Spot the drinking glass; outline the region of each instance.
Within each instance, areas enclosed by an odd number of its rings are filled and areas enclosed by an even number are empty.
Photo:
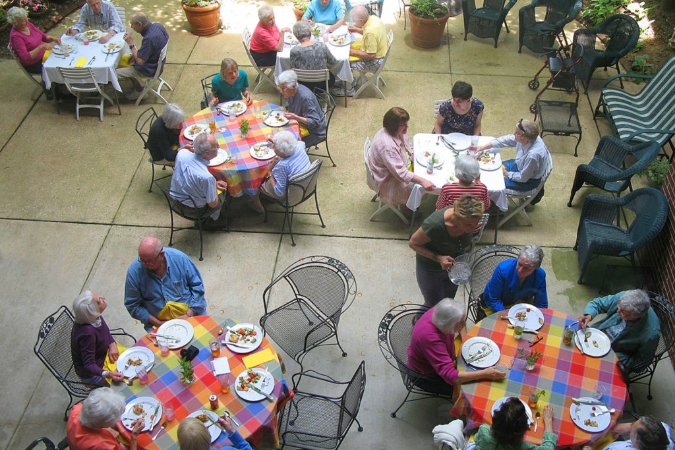
[[[599,401],[602,400],[603,396],[607,394],[608,394],[608,387],[605,383],[599,382],[596,387],[596,389],[592,396],[593,396],[593,398]]]
[[[227,395],[230,391],[230,387],[231,385],[234,381],[234,376],[230,373],[225,373],[227,374],[222,374],[217,376],[219,382],[221,387],[221,392]]]
[[[566,345],[571,345],[574,332],[570,326],[566,326],[564,330],[563,339],[563,343]]]
[[[148,383],[148,374],[146,368],[142,366],[138,366],[136,369],[136,373],[140,383],[144,385]]]
[[[521,339],[523,332],[525,322],[521,320],[515,320],[514,329],[514,333],[513,335],[515,339]]]
[[[165,416],[167,421],[171,421],[175,419],[175,413],[174,409],[173,402],[172,400],[168,400],[170,401],[164,403],[163,407]]]
[[[165,357],[169,355],[169,350],[168,339],[161,337],[158,336],[156,339],[161,352],[161,356]]]
[[[209,341],[209,346],[211,351],[212,357],[216,358],[220,356],[220,353],[221,345],[219,340],[214,338]]]

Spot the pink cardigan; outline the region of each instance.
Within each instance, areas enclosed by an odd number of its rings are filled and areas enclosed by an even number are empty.
[[[26,35],[12,26],[10,33],[9,40],[11,46],[17,55],[20,63],[24,66],[29,66],[41,61],[45,52],[44,49],[39,52],[34,59],[28,53],[36,48],[44,42],[48,42],[49,36],[35,26],[30,22],[27,23],[28,27],[30,31],[30,35]]]
[[[423,374],[437,374],[447,383],[451,385],[456,384],[459,374],[454,364],[456,358],[454,342],[455,338],[454,334],[450,335],[443,334],[432,322],[433,312],[435,308],[431,308],[415,323],[412,334],[411,343],[408,349],[408,363],[409,367]]]

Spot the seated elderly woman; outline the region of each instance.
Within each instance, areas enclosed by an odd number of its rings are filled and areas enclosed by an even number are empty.
[[[437,210],[453,205],[456,200],[464,194],[469,194],[477,198],[483,203],[484,211],[486,211],[490,208],[491,204],[487,188],[480,180],[480,169],[478,161],[475,158],[468,155],[464,155],[456,158],[454,175],[458,183],[448,183],[443,186],[436,204]],[[475,233],[480,231],[480,226],[473,231]]]
[[[312,27],[308,22],[300,21],[293,25],[293,33],[300,44],[293,47],[290,52],[290,59],[291,67],[295,69],[312,70],[319,70],[329,68],[338,62],[324,42],[315,42],[311,41]],[[326,90],[325,82],[307,82],[299,81],[311,90],[316,87]],[[335,79],[332,73],[330,73],[330,85],[333,85]]]
[[[634,422],[630,423],[619,423],[605,435],[591,445],[584,446],[582,450],[675,450],[675,445],[671,437],[671,428],[668,424],[658,421],[653,417],[649,415],[642,416]],[[629,435],[630,439],[626,441],[615,441],[620,435]]]
[[[420,379],[416,383],[419,387],[427,391],[448,395],[452,394],[454,385],[481,380],[501,380],[507,374],[493,367],[480,370],[470,371],[459,371],[456,367],[456,359],[455,338],[458,333],[462,339],[466,336],[465,319],[465,311],[460,304],[449,298],[445,298],[422,315],[415,324],[412,333],[411,342],[408,348],[408,366],[415,371],[431,376],[426,379]]]
[[[292,31],[287,27],[283,27],[280,32],[275,23],[275,16],[272,7],[264,5],[258,9],[258,15],[259,21],[251,36],[250,49],[251,56],[259,67],[273,67],[276,63],[277,52],[282,52],[284,45],[284,33]]]
[[[71,334],[71,351],[75,372],[86,383],[98,386],[109,386],[106,378],[116,381],[122,381],[123,374],[117,371],[104,370],[104,366],[113,365],[119,356],[119,350],[107,324],[102,316],[107,306],[105,298],[87,289],[74,300],[73,307],[75,322]]]
[[[517,303],[528,303],[540,308],[548,308],[548,303],[546,285],[546,272],[540,267],[544,256],[542,249],[536,245],[530,244],[522,248],[517,259],[509,259],[498,264],[486,286],[481,298],[483,307],[488,314],[501,311]]]
[[[49,36],[34,25],[29,21],[27,12],[24,8],[16,7],[11,7],[6,14],[6,19],[12,26],[9,36],[9,44],[16,54],[20,64],[31,74],[42,74],[43,56],[44,58],[45,51],[53,49],[54,43],[61,44],[60,38],[57,38]]]
[[[327,32],[331,33],[345,23],[345,14],[341,2],[337,0],[312,0],[307,7],[306,11],[303,15],[303,19],[315,23],[320,23],[330,25],[326,30]]]
[[[375,186],[371,186],[376,192],[380,200],[387,204],[400,207],[407,213],[411,213],[405,206],[415,183],[422,185],[425,190],[430,191],[435,188],[434,183],[413,173],[410,169],[412,158],[412,147],[407,133],[410,116],[407,111],[399,107],[393,107],[383,116],[383,128],[378,131],[373,138],[367,162],[368,166],[374,176]]]
[[[605,313],[606,317],[592,327],[601,330],[609,337],[622,369],[629,368],[652,358],[658,346],[660,334],[660,323],[656,313],[652,310],[649,295],[643,290],[630,290],[595,299],[588,303],[582,316],[579,317],[579,326],[585,328],[598,314]]]
[[[211,450],[211,438],[208,430],[204,423],[194,418],[186,418],[179,424],[177,434],[178,443],[181,450]],[[234,427],[229,417],[226,416],[218,418],[218,426],[223,429],[227,434],[227,438],[232,442],[233,446],[218,447],[224,450],[252,450],[252,447],[248,444]]]
[[[92,391],[84,401],[75,405],[70,412],[67,425],[67,439],[71,450],[123,450],[127,449],[118,440],[119,432],[113,428],[118,423],[126,406],[124,396],[114,392],[109,388],[100,388]],[[146,424],[140,418],[133,422],[129,449],[137,450],[137,437]]]
[[[297,75],[293,70],[288,70],[281,73],[278,78],[278,85],[283,96],[287,101],[285,117],[290,120],[295,120],[299,123],[303,142],[309,147],[313,146],[321,142],[326,138],[327,128],[325,116],[315,95],[305,86],[298,84]]]
[[[481,425],[474,437],[475,446],[469,445],[466,450],[555,450],[558,436],[552,432],[553,426],[553,410],[550,405],[546,405],[543,412],[544,428],[542,443],[538,445],[528,443],[523,440],[525,434],[530,428],[529,420],[523,403],[517,397],[509,397],[493,415],[492,426],[485,424]]]
[[[154,162],[171,162],[175,161],[177,152],[182,148],[186,148],[193,152],[193,144],[189,143],[179,148],[179,137],[185,121],[185,114],[181,107],[174,103],[168,103],[165,107],[163,113],[151,125],[148,135],[147,146]]]
[[[451,92],[453,98],[440,105],[434,128],[434,133],[439,134],[460,133],[477,136],[481,134],[481,125],[484,108],[483,103],[479,100],[472,97],[473,92],[471,84],[461,81],[457,81],[453,86]]]
[[[245,71],[238,68],[237,62],[231,58],[224,58],[221,63],[220,73],[216,74],[212,80],[212,86],[211,99],[209,103],[212,106],[222,102],[237,100],[243,100],[250,105],[253,99],[248,90],[249,84],[247,75]]]

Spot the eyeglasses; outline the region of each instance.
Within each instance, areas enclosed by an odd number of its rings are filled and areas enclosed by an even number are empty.
[[[152,261],[152,262],[143,261],[139,255],[138,260],[141,264],[148,266],[151,265],[154,265],[157,261],[160,255],[162,254],[163,250],[162,248],[159,252]]]
[[[526,132],[522,124],[523,119],[521,118],[517,124],[517,127],[524,135]]]

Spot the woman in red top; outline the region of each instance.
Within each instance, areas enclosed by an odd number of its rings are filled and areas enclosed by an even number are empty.
[[[250,45],[250,51],[253,58],[259,67],[266,67],[275,66],[277,53],[283,50],[284,44],[284,32],[291,32],[290,28],[286,27],[280,31],[275,24],[275,17],[273,9],[266,5],[261,7],[258,11],[259,22],[252,34]]]
[[[13,25],[9,37],[9,42],[22,66],[30,73],[35,74],[41,74],[42,70],[42,59],[46,50],[51,50],[55,43],[61,43],[59,38],[49,36],[28,21],[27,10],[17,7],[12,7],[7,12],[7,21]]]

